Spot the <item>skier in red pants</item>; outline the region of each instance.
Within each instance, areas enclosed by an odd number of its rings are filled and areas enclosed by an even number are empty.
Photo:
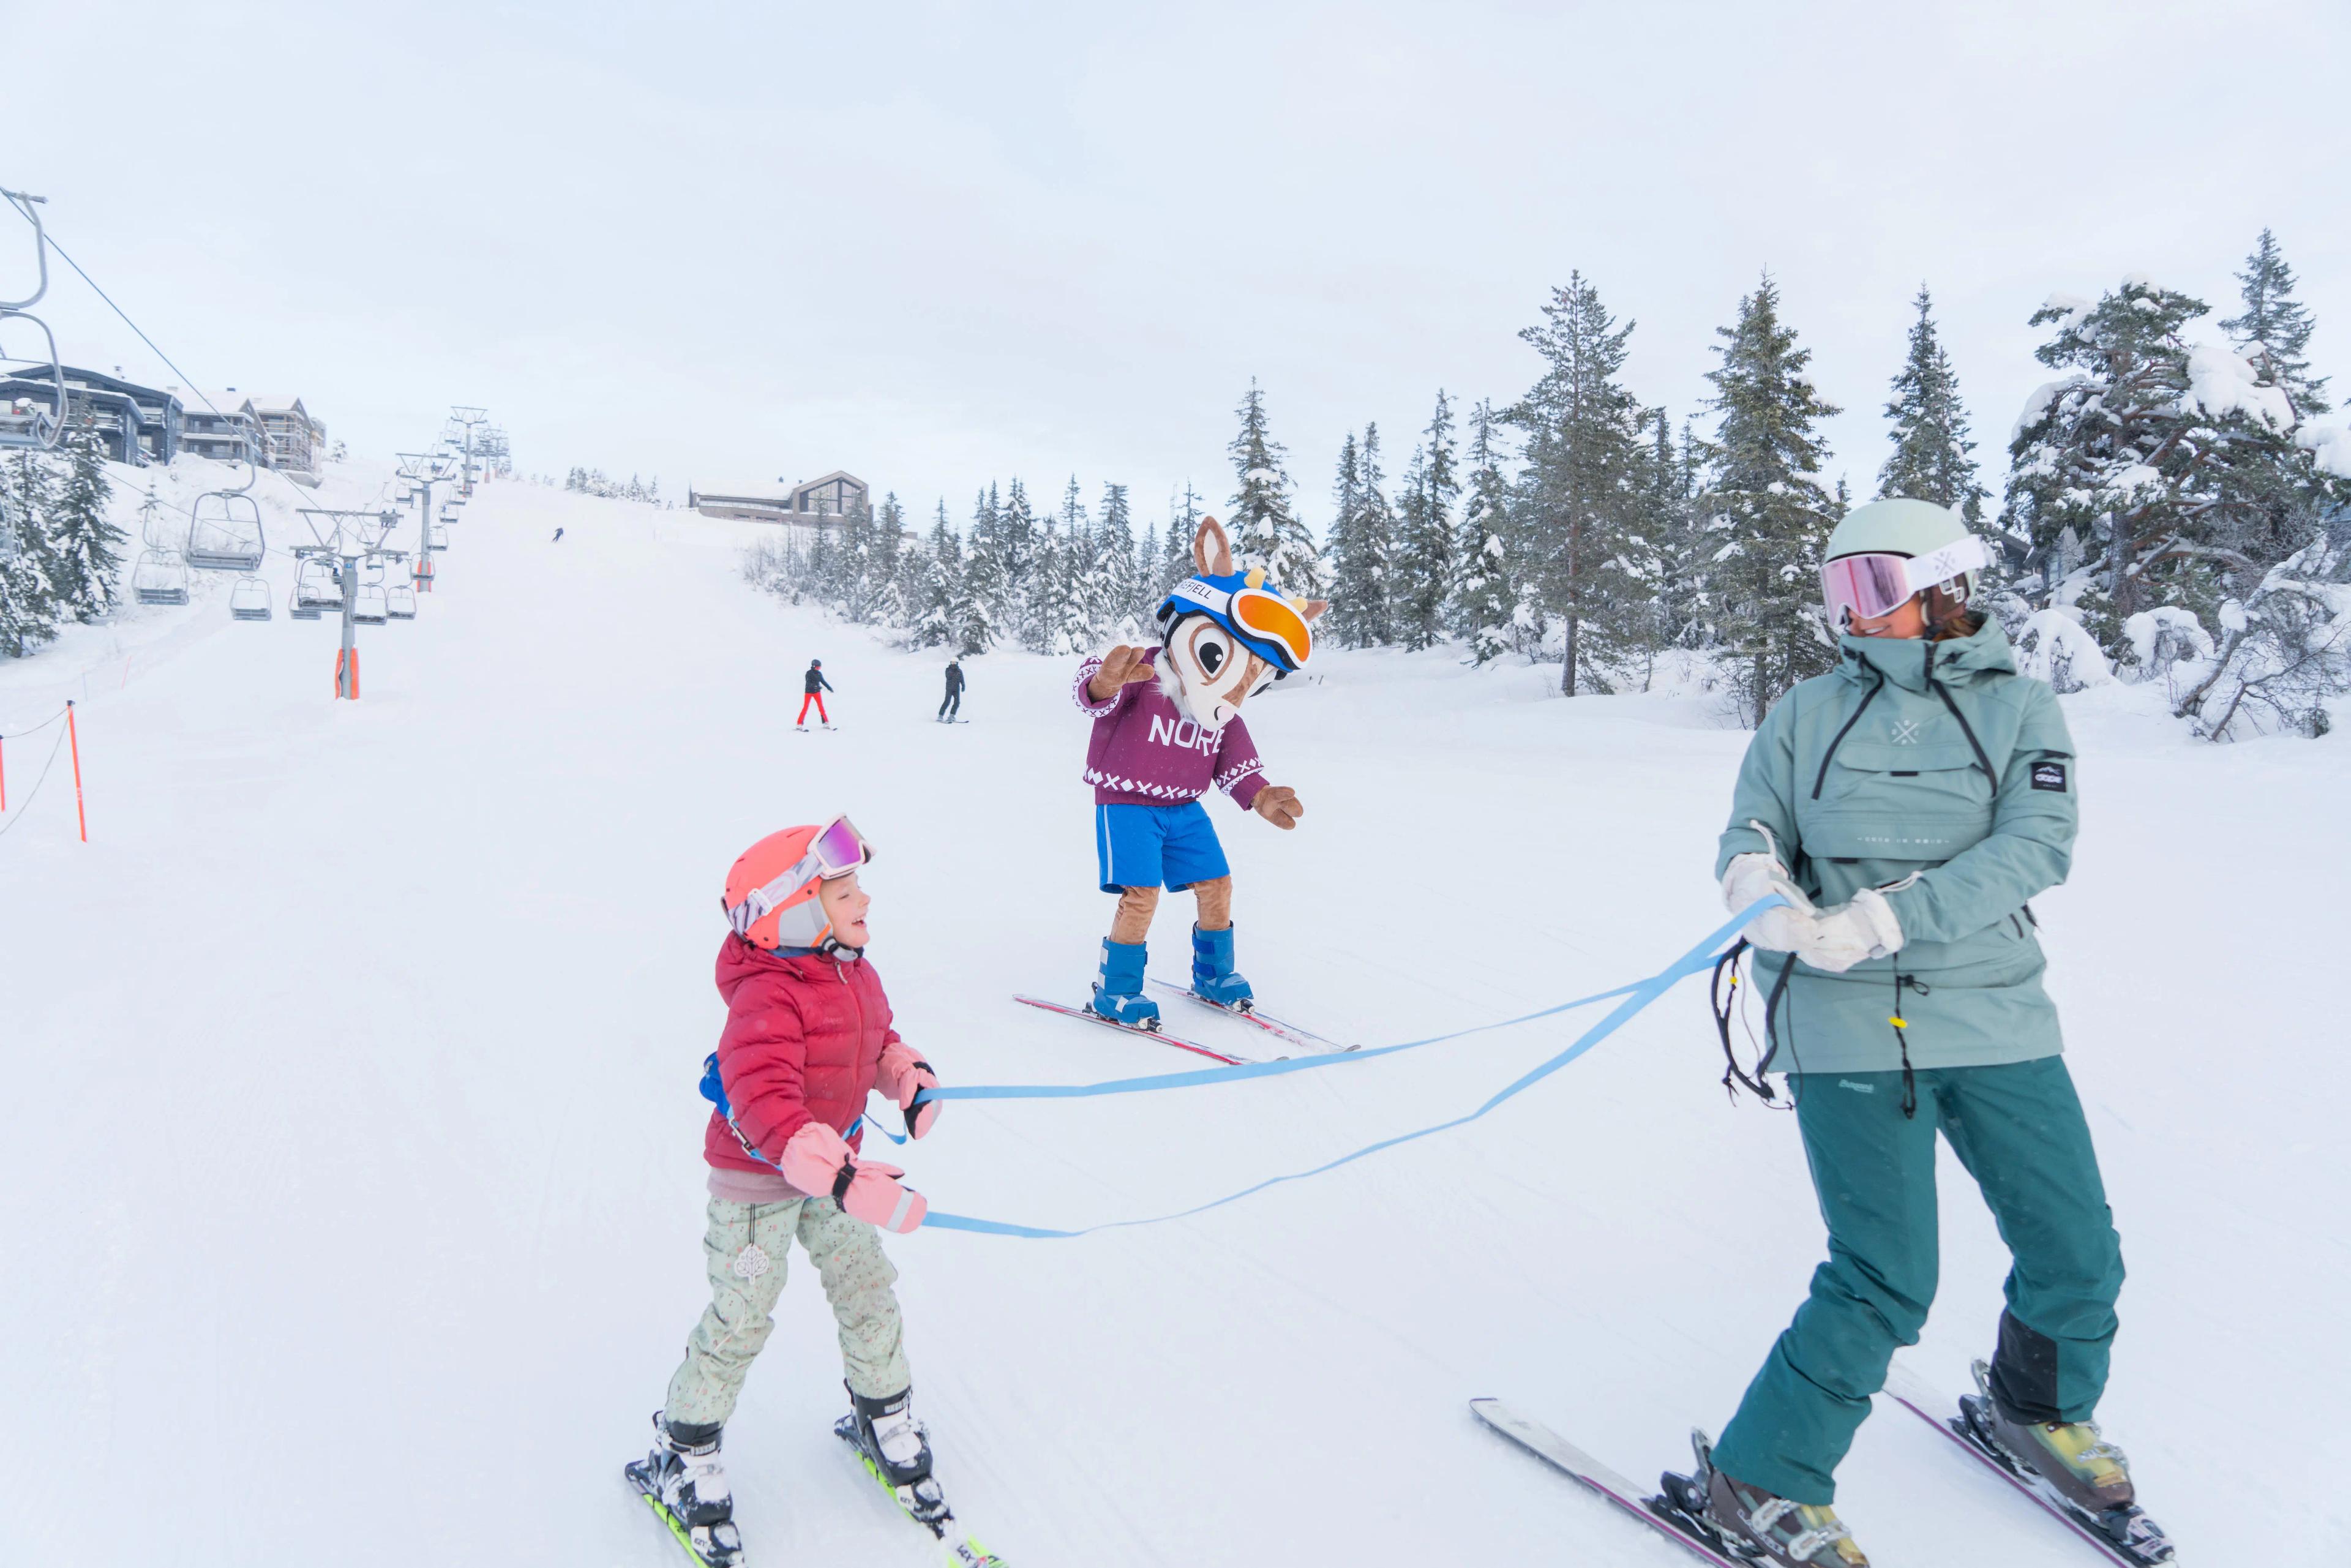
[[[804,677],[804,699],[796,724],[804,730],[810,704],[815,705],[820,723],[831,727],[822,699],[821,692],[833,690],[821,674],[821,660],[812,659]]]

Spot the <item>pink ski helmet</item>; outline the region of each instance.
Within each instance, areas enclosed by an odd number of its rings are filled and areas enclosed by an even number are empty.
[[[872,859],[870,847],[844,814],[825,824],[791,827],[768,835],[743,852],[730,868],[721,902],[734,932],[764,951],[793,946],[824,951],[837,945],[819,895],[821,883],[851,874]]]

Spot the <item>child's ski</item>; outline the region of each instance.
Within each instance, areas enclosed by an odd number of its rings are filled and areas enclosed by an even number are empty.
[[[2158,1524],[2135,1505],[2096,1517],[2048,1492],[1969,1419],[1968,1400],[1951,1401],[1897,1360],[1889,1369],[1883,1391],[1899,1406],[1926,1422],[2030,1499],[2112,1563],[2134,1568],[2175,1561],[2175,1549]]]
[[[1715,1542],[1695,1532],[1683,1515],[1657,1497],[1652,1496],[1538,1422],[1495,1398],[1479,1398],[1469,1401],[1471,1411],[1492,1428],[1626,1514],[1641,1521],[1697,1557],[1719,1568],[1751,1568],[1741,1560],[1728,1554]]]
[[[863,1469],[908,1518],[929,1531],[939,1542],[945,1561],[957,1568],[1009,1568],[1004,1560],[988,1552],[975,1537],[962,1532],[935,1478],[928,1477],[904,1489],[891,1485],[858,1440],[855,1415],[849,1415],[837,1421],[834,1433],[847,1444]]]
[[[1092,1022],[1138,1038],[1173,1046],[1227,1065],[1242,1065],[1245,1059],[1226,1054],[1201,1044],[1156,1029],[1118,1023],[1088,1008],[1076,1007],[1025,995],[1016,995],[1015,1001],[1050,1012]]]
[[[658,1489],[646,1470],[643,1460],[624,1465],[624,1478],[675,1538],[698,1568],[738,1568],[744,1559],[739,1539],[731,1522],[707,1527],[690,1528],[659,1500]]]
[[[1359,1047],[1341,1044],[1266,1013],[1251,1003],[1241,1007],[1217,1002],[1190,988],[1153,977],[1147,983],[1162,989],[1181,996],[1196,1004],[1243,1021],[1313,1054],[1336,1054],[1355,1051]]]

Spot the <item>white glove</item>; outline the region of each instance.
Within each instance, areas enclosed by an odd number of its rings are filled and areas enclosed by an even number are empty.
[[[1866,888],[1857,892],[1849,903],[1826,911],[1813,912],[1799,931],[1792,949],[1807,966],[1839,974],[1863,961],[1889,956],[1901,948],[1904,939],[1896,914],[1881,892]]]
[[[1728,864],[1721,886],[1726,910],[1736,915],[1769,894],[1777,894],[1787,901],[1787,905],[1768,910],[1749,924],[1743,934],[1755,947],[1783,952],[1797,951],[1803,932],[1817,917],[1810,899],[1791,881],[1785,869],[1771,854],[1750,852],[1735,856]]]

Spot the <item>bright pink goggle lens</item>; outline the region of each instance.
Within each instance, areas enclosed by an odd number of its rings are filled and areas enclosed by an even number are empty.
[[[868,845],[844,815],[836,819],[822,831],[811,843],[808,856],[816,862],[818,875],[828,878],[842,875],[864,864],[871,858]]]
[[[1913,596],[1907,559],[1892,554],[1863,554],[1843,557],[1825,564],[1822,570],[1823,599],[1832,627],[1841,631],[1852,618],[1874,619],[1889,613]]]

